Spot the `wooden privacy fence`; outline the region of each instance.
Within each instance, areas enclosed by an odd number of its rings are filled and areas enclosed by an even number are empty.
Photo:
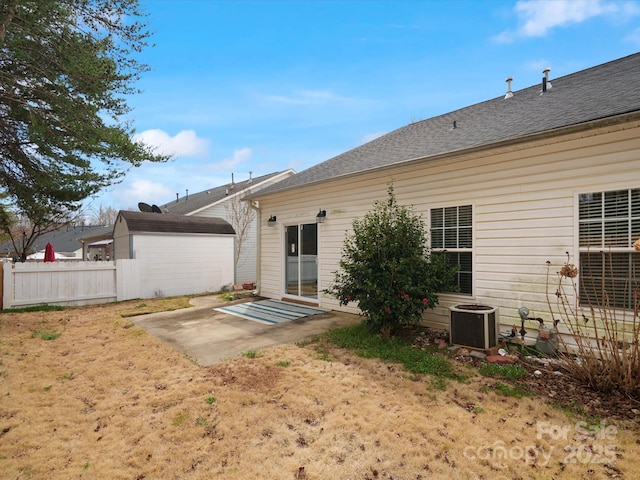
[[[59,261],[48,263],[37,262],[17,263],[3,263],[0,293],[2,291],[1,305],[3,309],[23,307],[42,304],[63,305],[84,305],[126,300],[140,297],[139,266],[136,259],[125,259],[112,262],[93,262]]]

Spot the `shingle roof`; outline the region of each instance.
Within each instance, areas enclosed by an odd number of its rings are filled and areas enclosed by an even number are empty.
[[[40,235],[33,246],[35,251],[41,251],[45,249],[46,244],[50,242],[54,246],[54,250],[59,253],[64,252],[72,253],[82,248],[82,243],[79,239],[102,234],[106,232],[110,235],[114,226],[79,226],[68,225],[56,230]],[[8,241],[0,244],[0,253],[4,255],[6,251],[13,251],[13,247],[12,242]]]
[[[257,197],[270,193],[420,159],[424,159],[480,147],[486,147],[506,141],[516,141],[530,136],[628,113],[640,111],[640,53],[555,79],[550,79],[553,88],[542,94],[542,83],[513,93],[513,97],[506,100],[503,96],[405,126],[349,151],[325,161],[251,195]]]
[[[120,211],[116,222],[120,222],[120,216],[126,220],[129,231],[135,233],[147,232],[178,233],[232,234],[235,234],[233,227],[223,219],[217,218],[178,215],[143,212],[126,211]]]
[[[204,191],[188,195],[188,197],[183,197],[160,206],[161,210],[166,213],[186,215],[206,207],[226,198],[231,194],[239,192],[252,187],[280,174],[284,172],[275,172],[248,180],[231,183],[208,189]]]

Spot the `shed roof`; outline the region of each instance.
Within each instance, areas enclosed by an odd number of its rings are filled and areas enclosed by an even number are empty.
[[[129,211],[119,211],[117,222],[119,222],[123,219],[127,222],[127,226],[130,232],[135,233],[150,232],[161,233],[191,233],[214,234],[236,234],[231,224],[220,218],[203,217]]]
[[[640,110],[640,52],[607,63],[555,79],[550,79],[552,88],[542,94],[542,83],[514,92],[510,99],[503,96],[405,126],[349,151],[318,164],[249,196],[254,198],[275,192],[380,168],[462,152],[476,148],[487,148],[507,141],[522,141],[535,135],[551,132],[562,128],[582,125],[586,127],[592,122],[603,119],[609,119]]]

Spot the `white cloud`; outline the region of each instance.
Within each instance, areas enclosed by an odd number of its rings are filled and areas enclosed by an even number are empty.
[[[137,207],[138,202],[151,203],[169,201],[175,193],[165,185],[154,181],[142,179],[137,179],[132,181],[125,186],[113,192],[113,197],[115,197],[117,204],[121,205],[125,208]]]
[[[625,40],[636,45],[640,46],[640,27],[633,30],[626,38],[625,36]]]
[[[207,154],[209,149],[210,143],[209,139],[198,138],[196,132],[192,130],[183,130],[172,137],[165,131],[158,129],[149,129],[133,136],[135,141],[141,142],[155,149],[157,153],[178,157],[197,156],[202,156]]]
[[[352,100],[348,98],[336,95],[330,91],[318,90],[303,90],[301,91],[293,92],[290,96],[278,95],[265,95],[264,98],[268,101],[276,103],[280,103],[298,105],[303,105],[320,104],[334,102],[346,102]]]
[[[220,171],[221,170],[227,170],[232,171],[236,167],[242,163],[247,161],[251,158],[252,154],[252,148],[241,148],[233,152],[233,155],[211,165],[208,170]]]
[[[381,131],[377,131],[379,132],[375,132],[367,134],[363,137],[362,142],[364,144],[376,139],[386,134],[388,132]]]
[[[607,13],[613,13],[619,8],[615,5],[604,3],[598,0],[562,0],[550,1],[533,0],[517,2],[515,9],[516,13],[524,22],[520,28],[521,34],[528,37],[546,35],[547,31],[555,27],[582,22],[590,18]]]
[[[500,43],[509,43],[517,37],[543,37],[553,28],[566,26],[581,23],[591,18],[606,15],[613,15],[623,19],[638,12],[638,8],[633,2],[609,2],[601,0],[523,0],[517,2],[514,10],[519,19],[519,26],[516,31],[510,30],[505,31],[495,36],[493,40]]]

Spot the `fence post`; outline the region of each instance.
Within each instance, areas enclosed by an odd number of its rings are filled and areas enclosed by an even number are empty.
[[[0,307],[3,309],[8,309],[12,307],[13,290],[12,267],[13,267],[12,263],[8,262],[2,262],[2,281],[1,283],[2,295],[0,303]]]
[[[141,290],[140,285],[140,262],[136,259],[119,259],[115,261],[116,291],[117,301],[121,301],[139,298]]]

